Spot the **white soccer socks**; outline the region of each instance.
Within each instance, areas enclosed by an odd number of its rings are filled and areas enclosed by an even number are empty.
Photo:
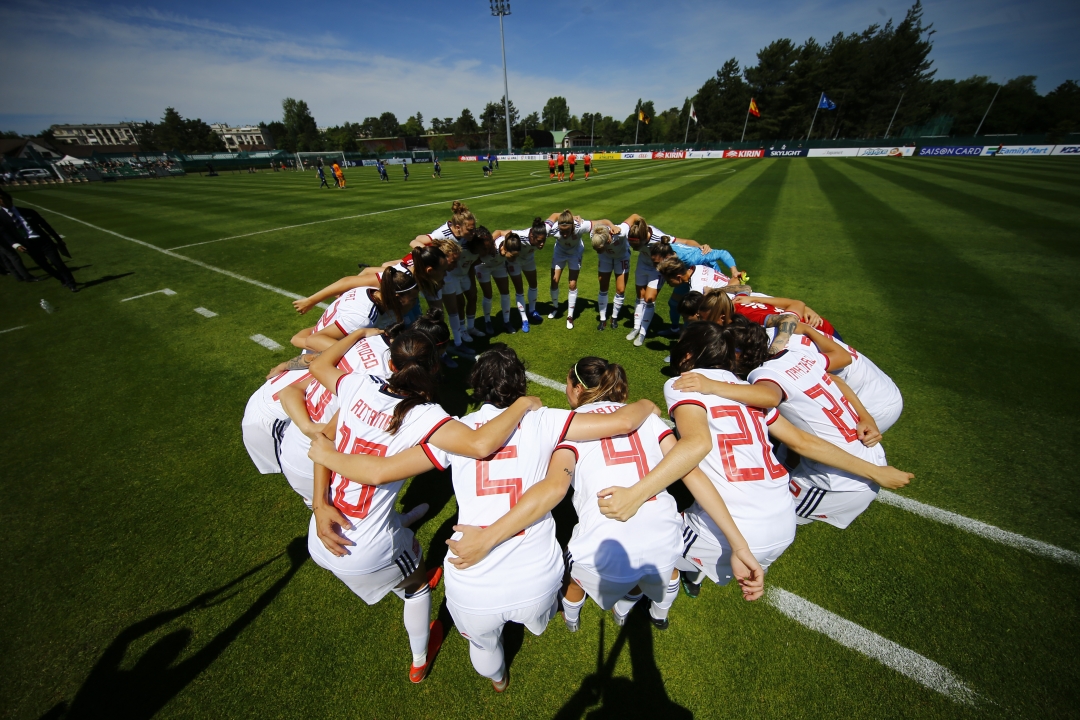
[[[556,284],[550,287],[550,300],[552,308],[551,312],[549,314],[549,319],[555,317],[559,308],[559,302],[560,288]]]
[[[586,601],[587,596],[583,596],[581,600],[576,602],[569,601],[565,596],[561,598],[565,622],[569,625],[573,625],[579,622],[581,610]]]
[[[528,311],[533,314],[536,310],[536,305],[537,297],[538,293],[537,288],[531,287],[527,290],[528,296]]]
[[[627,618],[632,609],[643,596],[640,592],[635,595],[627,595],[617,601],[613,607],[613,612],[615,621],[618,626],[624,625]]]
[[[525,304],[525,296],[521,293],[515,293],[515,301],[517,309],[521,317],[523,323],[527,323],[528,321]]]
[[[455,345],[460,346],[463,341],[462,333],[460,324],[460,320],[456,313],[450,313],[448,317],[448,323],[450,327]]]
[[[413,593],[403,593],[404,607],[403,614],[404,622],[409,638],[414,667],[420,667],[426,664],[431,620],[431,594],[430,587],[425,583]]]
[[[500,306],[502,318],[504,325],[508,325],[510,320],[510,298],[509,294],[500,294]]]
[[[613,318],[618,318],[619,315],[624,303],[625,298],[624,294],[616,293],[614,300],[612,315]]]
[[[643,300],[639,299],[635,305],[634,318],[634,330],[640,330],[642,319],[644,313],[645,303]]]
[[[490,319],[493,300],[492,298],[484,297],[482,299],[482,303],[483,317],[486,323],[490,325],[492,324]]]
[[[599,315],[601,322],[605,321],[607,318],[608,294],[605,290],[598,293],[598,305]]]
[[[576,288],[568,290],[568,318],[573,316],[577,298],[578,294],[577,289]]]
[[[650,607],[650,615],[653,619],[661,621],[667,619],[669,611],[678,594],[680,586],[680,578],[676,571],[676,577],[670,580],[665,592],[662,602],[658,603],[653,601]]]

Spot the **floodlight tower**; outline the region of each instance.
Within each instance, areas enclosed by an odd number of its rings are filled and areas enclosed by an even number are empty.
[[[502,49],[502,57],[504,73],[504,107],[506,126],[507,152],[509,155],[512,151],[511,130],[509,110],[508,85],[507,78],[505,46],[505,41],[503,29],[503,17],[511,14],[510,5],[509,0],[489,0],[492,15],[499,17],[500,27],[500,34]]]

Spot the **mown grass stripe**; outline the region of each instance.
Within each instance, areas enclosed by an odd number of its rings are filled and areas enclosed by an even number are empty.
[[[945,696],[960,704],[974,705],[977,696],[965,683],[948,669],[925,657],[796,595],[774,586],[768,589],[767,598],[769,603],[783,614],[808,628],[823,634],[844,646],[875,660],[928,688]]]

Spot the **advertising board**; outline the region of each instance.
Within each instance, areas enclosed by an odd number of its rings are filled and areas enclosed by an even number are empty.
[[[636,159],[652,159],[652,152],[625,152],[621,154],[621,158],[629,160]]]
[[[807,156],[812,158],[831,157],[856,157],[859,152],[860,148],[815,148],[810,149]]]
[[[623,158],[623,154],[618,152],[599,152],[593,154],[592,157],[595,160],[619,160]]]
[[[1063,155],[1080,156],[1080,144],[1074,145],[1056,145],[1050,155]]]
[[[766,157],[806,157],[808,153],[808,149],[799,148],[789,149],[784,146],[778,149],[774,148],[769,149],[765,154]]]
[[[685,159],[687,155],[686,151],[658,151],[652,153],[652,159],[656,160],[659,159]]]
[[[472,155],[462,155],[457,159],[461,162],[474,162],[478,161],[478,156]]]
[[[995,146],[984,146],[981,156],[1043,156],[1050,155],[1055,146],[1051,145],[1006,146],[997,145]]]
[[[538,161],[547,159],[547,155],[537,154],[523,154],[501,155],[497,155],[499,161]]]
[[[919,147],[917,155],[921,157],[930,156],[979,156],[982,152],[982,146],[935,146],[931,147]]]
[[[764,149],[756,149],[740,150],[730,149],[724,151],[723,156],[725,158],[760,158],[764,156]]]
[[[860,148],[858,155],[860,157],[910,157],[915,153],[915,147],[884,147]]]

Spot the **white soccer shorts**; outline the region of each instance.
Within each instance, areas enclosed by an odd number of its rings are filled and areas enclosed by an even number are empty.
[[[603,274],[614,272],[617,275],[629,274],[630,262],[630,258],[620,259],[615,259],[606,254],[598,254],[598,273]]]
[[[824,522],[840,529],[845,529],[877,498],[878,486],[867,485],[867,490],[846,491],[834,492],[821,489],[805,478],[798,476],[798,468],[790,476],[789,488],[796,501],[796,524],[803,525],[816,521]]]
[[[639,255],[635,270],[635,283],[637,287],[647,287],[652,289],[659,290],[662,283],[662,277],[649,260],[644,259]]]
[[[505,261],[495,268],[490,268],[482,264],[476,265],[476,277],[478,281],[485,284],[489,282],[491,278],[507,278],[508,272]]]
[[[551,597],[535,605],[493,614],[472,614],[458,607],[451,599],[447,597],[447,605],[456,626],[462,636],[478,649],[488,652],[495,652],[500,646],[503,626],[508,622],[522,623],[532,634],[540,636],[557,613],[559,606],[557,600],[558,588],[553,588]]]
[[[604,610],[610,610],[616,602],[625,596],[637,585],[643,593],[656,602],[662,602],[675,565],[671,564],[663,568],[642,568],[643,573],[638,579],[627,581],[618,581],[603,578],[590,566],[574,561],[572,557],[567,557],[570,577]]]
[[[731,549],[726,539],[721,535],[720,544],[715,544],[711,539],[701,536],[684,520],[683,534],[684,538],[684,548],[682,556],[676,564],[677,568],[684,571],[703,571],[716,584],[725,585],[733,579],[733,573],[730,563]],[[752,553],[763,570],[767,570],[770,565],[775,562],[791,543],[794,537],[767,547],[749,547]]]
[[[272,417],[257,407],[253,407],[253,403],[263,404],[258,392],[249,400],[242,423],[242,435],[245,446],[253,463],[261,474],[281,473],[280,456],[281,443],[285,430],[291,422],[288,418],[282,419]]]
[[[508,274],[516,276],[522,271],[526,271],[535,272],[536,268],[536,258],[534,252],[524,259],[519,257],[512,262],[507,263]]]
[[[565,250],[562,245],[557,243],[553,253],[552,268],[567,268],[574,271],[580,270],[583,257],[583,248],[579,248],[573,251]]]
[[[323,545],[315,528],[315,518],[312,514],[308,535],[309,553],[314,561],[322,567],[332,572],[368,605],[374,605],[400,585],[404,579],[416,571],[422,559],[422,550],[411,529],[402,527],[396,523],[392,523],[393,527],[387,530],[393,534],[394,546],[392,554],[393,560],[385,567],[371,573],[357,574],[341,573],[329,564],[323,565],[320,553],[311,551],[315,544]],[[356,547],[352,545],[351,550],[355,551]]]

